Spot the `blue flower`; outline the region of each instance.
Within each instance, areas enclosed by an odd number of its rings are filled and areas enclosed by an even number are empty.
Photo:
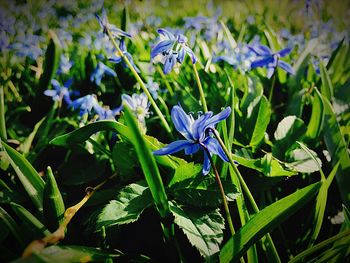
[[[144,93],[138,94],[137,95],[136,93],[131,96],[124,94],[122,95],[122,99],[123,103],[126,103],[127,105],[132,111],[137,118],[140,123],[145,124],[145,118],[150,116],[149,108],[150,104],[147,97]]]
[[[291,65],[279,59],[282,57],[284,57],[290,53],[292,49],[288,47],[277,52],[273,53],[270,48],[264,45],[258,44],[260,45],[253,45],[248,47],[258,56],[258,60],[253,61],[251,65],[252,70],[253,69],[259,67],[266,67],[268,72],[267,73],[267,77],[270,79],[278,65],[278,67],[279,67],[288,73],[293,74],[294,74],[294,70],[292,69]]]
[[[107,106],[94,105],[94,110],[98,116],[98,119],[101,120],[111,120],[115,119],[115,116],[120,113],[122,109],[122,105],[114,109],[111,109]]]
[[[155,100],[158,99],[158,95],[159,85],[157,82],[155,82],[151,79],[150,78],[146,84],[147,89],[148,89],[152,96]]]
[[[57,74],[65,74],[69,73],[71,66],[72,68],[73,62],[70,61],[68,57],[63,54],[61,54],[60,60],[60,64],[58,70],[57,69]]]
[[[109,23],[108,20],[106,13],[106,11],[103,7],[102,9],[102,13],[101,18],[99,15],[95,14],[96,17],[104,34],[107,34],[108,30],[109,30],[114,38],[126,37],[131,38],[131,35],[122,30],[118,28],[114,25]]]
[[[163,71],[166,75],[170,72],[177,62],[181,64],[184,60],[186,54],[188,54],[191,58],[192,63],[195,64],[197,59],[194,53],[187,45],[187,38],[182,34],[175,34],[175,35],[168,31],[164,29],[159,29],[156,31],[160,34],[161,38],[160,42],[153,47],[151,51],[151,59],[155,59],[159,55],[161,56],[160,60],[164,65]]]
[[[56,79],[52,79],[51,82],[51,84],[54,89],[52,90],[45,90],[44,93],[46,96],[53,97],[51,98],[55,101],[59,101],[63,99],[68,105],[71,104],[72,100],[71,102],[70,95],[73,93],[67,89],[72,85],[73,79],[70,79],[63,84],[65,85],[61,86],[60,84]]]
[[[126,56],[131,64],[135,70],[139,73],[140,71],[137,66],[136,66],[134,62],[131,54],[127,51],[126,46],[124,40],[120,40],[120,44],[119,46],[121,51],[123,52],[124,56]],[[121,56],[117,56],[115,51],[114,53],[113,51],[113,56],[109,58],[109,62],[110,61],[114,63],[118,63],[122,62],[123,67],[127,68],[127,65],[124,60],[123,60]]]
[[[156,155],[166,155],[174,153],[184,149],[185,155],[194,154],[200,149],[204,149],[204,160],[202,172],[205,175],[209,173],[211,165],[207,152],[211,155],[213,154],[218,155],[223,160],[227,162],[229,161],[218,141],[211,136],[211,129],[214,129],[216,124],[229,116],[231,112],[231,108],[229,107],[217,114],[213,116],[213,112],[209,111],[200,116],[196,120],[190,115],[185,113],[181,106],[173,106],[171,113],[171,117],[175,127],[183,136],[186,140],[177,140],[160,149],[153,152]]]
[[[95,83],[96,85],[100,85],[101,83],[102,78],[104,74],[105,74],[116,77],[117,75],[115,71],[114,71],[103,63],[101,62],[99,62],[97,66],[92,73],[92,74],[90,77],[90,81]]]
[[[80,116],[82,116],[85,114],[90,114],[93,108],[97,114],[100,110],[100,106],[101,107],[98,103],[96,96],[97,95],[86,95],[86,96],[79,98],[73,101],[70,105],[73,109],[73,110],[80,109]]]

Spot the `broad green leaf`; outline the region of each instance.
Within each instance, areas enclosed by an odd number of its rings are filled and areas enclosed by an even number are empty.
[[[288,165],[299,172],[304,173],[312,173],[316,171],[319,171],[321,166],[322,166],[322,163],[320,159],[316,157],[316,161],[314,158],[310,157],[310,155],[302,149],[295,149],[288,153],[288,157],[289,161]],[[308,151],[311,151],[314,156],[318,156],[317,155],[314,151],[310,150]]]
[[[221,215],[218,208],[214,210],[198,209],[181,207],[171,203],[170,207],[171,211],[175,218],[175,222],[183,231],[187,237],[189,241],[200,253],[204,257],[208,257],[220,251],[220,245],[223,239],[224,220]]]
[[[73,144],[78,144],[84,142],[89,139],[91,135],[97,132],[102,131],[116,131],[122,136],[126,138],[130,138],[131,134],[130,128],[119,122],[115,121],[103,120],[104,121],[99,121],[89,124],[69,133],[59,136],[52,140],[50,144],[61,146],[69,147]],[[155,159],[161,164],[168,167],[173,169],[177,167],[181,163],[186,163],[182,159],[170,156],[155,156]],[[148,146],[151,150],[155,150],[163,147],[163,144],[157,141],[157,139],[151,136],[143,135]]]
[[[132,179],[136,171],[135,170],[137,167],[137,159],[135,154],[135,150],[133,149],[132,144],[126,141],[119,141],[113,146],[112,155],[113,162],[115,165],[118,172],[118,176],[124,181],[128,181],[128,180]]]
[[[118,253],[111,253],[105,252],[100,249],[93,248],[82,246],[60,246],[54,245],[46,248],[39,252],[33,254],[28,258],[20,258],[12,262],[15,263],[34,263],[38,262],[49,263],[53,262],[58,263],[88,262],[109,262],[106,260],[118,260],[122,256]]]
[[[48,89],[49,86],[52,78],[54,77],[57,71],[60,61],[61,49],[59,40],[57,36],[53,31],[49,31],[50,41],[45,54],[44,69],[44,71],[40,78],[39,85],[38,94],[42,94],[44,90]]]
[[[18,177],[29,196],[36,207],[40,212],[44,211],[43,210],[43,194],[44,184],[45,184],[43,180],[38,173],[28,161],[19,153],[11,147],[5,143],[1,142],[2,147],[4,148],[10,162]]]
[[[127,124],[130,129],[130,135],[128,139],[134,146],[145,177],[147,183],[152,195],[154,202],[159,213],[162,218],[164,218],[170,215],[170,211],[167,197],[163,183],[155,160],[153,155],[141,133],[138,127],[136,120],[128,106],[124,105],[125,120]]]
[[[192,161],[191,163],[187,163],[180,165],[177,169],[176,167],[175,173],[168,185],[170,187],[175,184],[183,181],[189,179],[194,179],[194,177],[200,173],[202,169],[202,166],[199,164],[194,164]]]
[[[219,206],[222,202],[221,194],[216,181],[214,177],[208,175],[204,177],[201,172],[195,177],[189,178],[185,180],[173,184],[170,188],[171,192],[174,196],[174,198],[182,203],[188,204],[199,207],[215,207]],[[229,201],[234,201],[240,194],[236,186],[230,180],[222,179],[222,184],[224,188],[225,194]]]
[[[321,94],[327,98],[329,100],[331,100],[332,99],[334,95],[334,91],[332,83],[330,77],[326,68],[321,60],[320,60],[319,64],[321,77],[322,81],[321,90]]]
[[[259,144],[263,139],[265,135],[265,132],[270,121],[271,114],[271,110],[270,105],[268,101],[265,96],[262,96],[260,101],[259,106],[257,117],[252,136],[250,142],[250,146],[255,147],[259,145]]]
[[[290,147],[302,136],[303,136],[306,131],[306,127],[303,121],[295,116],[288,116],[280,121],[274,134],[275,142],[272,148],[273,152],[273,155],[279,159],[284,160],[285,154]]]
[[[102,212],[98,216],[96,224],[96,229],[99,230],[103,227],[109,227],[115,225],[119,225],[131,223],[137,221],[144,209],[152,205],[153,201],[150,191],[145,181],[139,181],[139,182],[131,184],[123,188],[119,193],[116,199],[117,200],[113,200],[103,208]]]
[[[63,220],[65,211],[65,208],[61,193],[58,187],[50,166],[47,169],[47,180],[44,189],[43,197],[44,219],[45,223],[49,230],[54,231],[58,228],[60,224]]]
[[[328,151],[331,157],[333,166],[340,160],[340,166],[337,173],[336,178],[337,183],[340,191],[343,202],[349,207],[350,205],[350,178],[349,174],[350,170],[350,159],[348,151],[348,147],[342,134],[341,133],[339,125],[336,116],[333,111],[332,106],[327,98],[323,97],[322,100],[324,104],[325,115],[324,128],[323,126],[324,134],[324,140]]]
[[[313,139],[316,139],[319,135],[321,131],[323,125],[324,117],[323,104],[321,96],[317,88],[315,86],[314,91],[314,95],[312,99],[312,111],[309,123],[307,129],[306,136]]]
[[[19,232],[19,227],[15,220],[0,206],[0,220],[5,224],[8,229],[22,247],[23,246],[25,245],[25,242],[22,236]]]
[[[19,218],[26,223],[29,228],[30,226],[30,230],[34,230],[36,233],[40,235],[40,239],[41,237],[46,236],[50,234],[50,232],[37,218],[21,205],[11,202],[10,204],[12,208]]]
[[[320,187],[320,183],[316,183],[299,190],[292,194],[268,206],[256,214],[228,240],[220,252],[220,262],[227,262],[236,261],[243,256],[250,246],[259,240],[263,236],[269,232],[307,203],[318,191]]]

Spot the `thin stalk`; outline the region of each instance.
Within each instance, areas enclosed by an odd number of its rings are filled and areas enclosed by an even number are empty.
[[[5,141],[7,141],[6,125],[5,122],[5,108],[4,103],[5,105],[4,98],[4,93],[3,86],[0,86],[0,138]]]
[[[329,245],[338,240],[343,238],[348,237],[349,239],[350,233],[350,229],[348,230],[346,230],[330,238],[319,243],[308,249],[307,249],[294,257],[288,262],[290,263],[299,262],[303,260],[306,257]]]
[[[205,112],[209,111],[208,110],[204,94],[203,89],[199,76],[197,69],[195,64],[192,64],[195,76],[197,82],[200,95],[201,104],[202,104],[204,111]]]
[[[248,187],[239,171],[234,162],[231,155],[227,149],[218,132],[216,129],[212,129],[213,132],[218,141],[225,153],[229,160],[232,167],[240,182],[241,186],[249,201],[255,213],[259,213],[259,209]],[[272,250],[276,262],[281,262],[277,251],[275,247],[272,239],[269,233],[268,235],[267,233],[266,237],[271,247],[271,252]]]
[[[158,65],[156,68],[158,72],[161,76],[164,82],[166,87],[169,92],[170,96],[173,96],[174,94],[173,90],[168,81],[165,75],[162,70]]]
[[[276,77],[276,74],[277,68],[276,68],[273,74],[272,78],[272,82],[270,88],[269,94],[269,98],[268,99],[271,104],[274,89]]]
[[[220,190],[221,195],[223,202],[224,208],[226,215],[227,220],[229,225],[229,230],[230,228],[231,235],[234,235],[235,233],[229,209],[227,200],[225,194],[224,190],[219,174],[211,156],[208,150],[209,149],[204,148],[209,159],[212,167],[213,167],[214,172],[217,183]]]
[[[164,116],[158,107],[156,103],[148,90],[140,76],[136,71],[132,65],[129,60],[120,49],[113,37],[109,29],[107,29],[107,33],[113,45],[116,49],[119,55],[120,55],[127,65],[136,79],[143,91],[146,95],[151,103],[151,104],[156,112],[167,131],[167,132],[171,133],[171,129]]]

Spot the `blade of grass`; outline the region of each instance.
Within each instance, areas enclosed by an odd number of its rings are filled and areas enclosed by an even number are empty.
[[[7,141],[6,125],[5,120],[5,110],[4,93],[3,86],[0,86],[0,138],[5,141]]]

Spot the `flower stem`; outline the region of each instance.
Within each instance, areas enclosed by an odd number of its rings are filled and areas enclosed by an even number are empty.
[[[6,125],[5,122],[5,110],[4,93],[3,86],[0,86],[0,138],[5,141],[7,141]]]
[[[151,103],[153,107],[160,119],[167,131],[167,132],[171,133],[171,129],[164,116],[158,107],[156,103],[148,90],[140,76],[134,68],[129,60],[123,53],[120,49],[113,37],[109,29],[107,29],[107,33],[113,45],[116,49],[119,54],[125,62],[129,68],[139,84],[143,91],[146,95]]]
[[[200,95],[201,104],[202,104],[204,111],[205,112],[209,111],[208,110],[204,94],[203,89],[199,76],[196,66],[196,64],[192,64],[195,75],[196,80],[197,82]]]
[[[229,209],[227,200],[225,194],[224,190],[219,174],[208,149],[204,148],[208,157],[213,168],[216,180],[219,187],[226,215],[227,220],[229,225],[229,228],[232,236],[233,234],[234,236],[235,232],[232,221],[231,216]]]
[[[269,93],[269,97],[268,99],[270,103],[272,100],[272,98],[274,90],[275,82],[276,78],[276,74],[277,68],[276,68],[273,74],[272,79],[272,80]]]
[[[227,149],[218,132],[216,129],[212,129],[213,132],[218,141],[225,153],[228,158],[233,169],[238,178],[242,188],[248,199],[255,213],[257,213],[260,211],[248,187],[239,171],[234,162],[231,155]],[[277,251],[275,247],[272,239],[269,233],[266,236],[266,237],[270,245],[271,250],[273,253],[276,262],[281,262]]]

